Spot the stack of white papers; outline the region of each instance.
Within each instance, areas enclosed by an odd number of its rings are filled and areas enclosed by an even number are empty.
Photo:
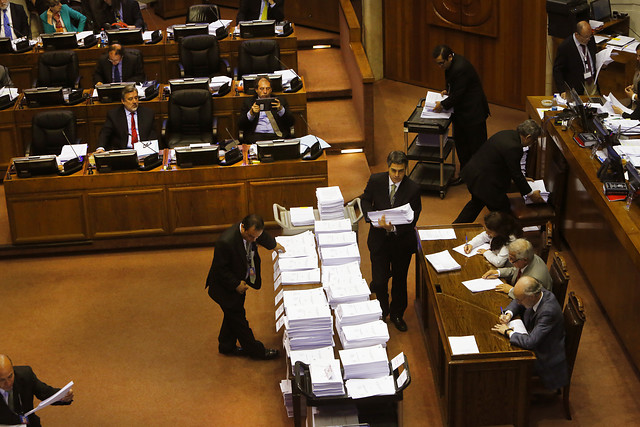
[[[381,319],[382,313],[381,307],[378,300],[366,300],[368,301],[345,304],[340,304],[335,310],[336,323],[342,326],[359,324],[371,322]]]
[[[285,248],[286,252],[276,254],[274,251],[274,259],[277,254],[279,259],[290,258],[317,256],[314,234],[310,231],[306,231],[297,235],[287,236],[278,236],[274,239]]]
[[[549,193],[546,189],[545,184],[543,180],[537,180],[529,183],[532,190],[533,191],[539,190],[541,195],[545,202],[547,202],[548,201]],[[534,202],[527,196],[525,196],[525,204],[533,204]]]
[[[346,386],[349,397],[353,399],[366,398],[366,397],[384,395],[394,395],[396,392],[393,375],[388,375],[390,376],[373,379],[350,379],[346,381]]]
[[[359,262],[353,262],[334,266],[323,266],[321,272],[323,285],[332,282],[354,281],[362,279],[362,275]]]
[[[329,303],[332,308],[336,307],[340,304],[361,302],[369,300],[370,290],[366,280],[362,279],[357,281],[342,283],[331,282],[327,284],[323,284],[327,297]]]
[[[320,361],[310,364],[309,368],[313,394],[318,397],[344,395],[345,393],[343,380],[341,372],[339,360],[334,359],[329,361]]]
[[[320,187],[316,189],[316,194],[320,218],[321,220],[344,219],[344,200],[341,192],[339,186],[334,186],[332,187]]]
[[[640,134],[640,121],[638,120],[607,117],[604,121],[605,126],[610,130],[614,132],[620,131],[622,134],[629,135]]]
[[[290,360],[292,371],[292,373],[296,362],[300,361],[308,365],[316,361],[330,360],[334,359],[334,350],[332,346],[328,346],[314,349],[304,350],[291,350],[288,338],[284,343],[285,349]]]
[[[321,283],[321,276],[319,267],[314,269],[295,271],[282,271],[276,281],[275,289],[281,285],[288,285],[311,284],[317,284]]]
[[[360,255],[358,245],[354,243],[346,246],[328,247],[320,247],[320,256],[323,266],[327,265],[332,266],[349,263],[356,261],[360,262]]]
[[[277,258],[274,264],[274,282],[285,272],[312,270],[316,270],[318,267],[318,260],[316,254],[311,256],[291,258]]]
[[[445,250],[440,252],[432,254],[425,255],[426,258],[435,270],[439,273],[460,270],[461,266],[456,262],[448,251],[449,250]]]
[[[489,290],[495,290],[496,286],[497,286],[503,283],[500,279],[496,278],[487,279],[480,278],[476,279],[468,280],[461,283],[472,292],[479,292]]]
[[[387,324],[381,320],[357,325],[342,325],[338,328],[338,332],[342,345],[343,349],[347,349],[354,348],[372,346],[377,344],[386,345],[386,343],[389,339]]]
[[[344,377],[346,380],[356,378],[377,378],[389,375],[389,364],[386,349],[380,345],[375,346],[341,350],[339,352],[340,357],[344,370]]]
[[[284,405],[287,412],[288,417],[293,417],[293,410],[292,389],[291,380],[285,379],[286,380],[281,380],[280,385],[281,392],[283,396]]]
[[[292,226],[310,226],[314,224],[315,220],[314,210],[313,207],[295,207],[290,209],[290,218]]]
[[[456,337],[452,336],[448,337],[453,356],[454,355],[467,354],[474,354],[479,353],[479,351],[475,337],[476,336],[471,335],[469,336],[458,336]]]
[[[228,29],[229,28],[232,21],[233,20],[229,20],[219,19],[219,20],[209,23],[208,28],[208,33],[211,35],[216,35],[216,30],[219,28],[223,27]]]
[[[636,168],[640,166],[640,146],[636,145],[626,145],[627,141],[622,140],[620,145],[612,147],[621,157],[626,159],[632,163]]]
[[[333,332],[333,323],[330,309],[322,288],[306,290],[287,291],[283,293],[283,305],[285,313],[284,322],[286,330],[286,337],[292,351],[331,346],[333,342],[332,338]]]
[[[455,231],[453,228],[447,228],[445,229],[438,229],[418,230],[420,240],[425,240],[423,241],[432,240],[447,240],[456,238]]]
[[[88,144],[74,144],[70,145],[64,145],[59,156],[58,155],[58,160],[62,163],[77,157],[82,157],[86,156]]]
[[[453,109],[445,110],[439,113],[435,113],[434,109],[436,102],[440,102],[448,97],[446,96],[442,96],[439,92],[428,91],[425,101],[422,113],[421,114],[421,118],[444,119],[448,119],[453,111]]]
[[[357,237],[355,231],[347,231],[349,232],[327,233],[321,233],[317,235],[317,243],[319,247],[343,246],[357,243]]]
[[[373,223],[377,224],[379,219],[384,215],[386,222],[396,225],[409,224],[413,221],[414,217],[414,213],[409,203],[398,207],[385,210],[377,211],[372,211],[368,213],[368,217]]]
[[[316,234],[323,233],[330,233],[345,232],[352,231],[352,225],[350,219],[341,219],[337,220],[325,220],[315,221],[314,225],[314,229]]]
[[[631,43],[635,42],[635,39],[632,37],[620,35],[619,36],[612,38],[608,41],[607,46],[617,47],[621,48]]]

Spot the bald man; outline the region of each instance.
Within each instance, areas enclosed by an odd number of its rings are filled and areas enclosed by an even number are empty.
[[[30,366],[13,366],[11,359],[4,354],[0,354],[0,424],[6,424],[10,425],[27,423],[31,427],[36,426],[41,426],[40,420],[36,413],[29,415],[27,420],[23,415],[33,409],[33,399],[35,395],[41,401],[48,398],[60,390],[59,389],[51,387],[38,379]],[[54,405],[69,405],[73,399],[73,391],[71,388],[61,401],[54,403]]]
[[[553,76],[557,92],[563,92],[563,97],[565,97],[566,83],[570,87],[576,90],[579,95],[585,94],[584,91],[585,86],[589,95],[594,95],[598,93],[597,83],[595,82],[596,70],[596,45],[593,39],[593,33],[590,24],[586,21],[579,21],[576,26],[576,31],[559,45],[557,50],[553,68]]]

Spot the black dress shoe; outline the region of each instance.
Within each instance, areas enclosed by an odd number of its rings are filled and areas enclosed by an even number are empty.
[[[219,349],[219,353],[230,356],[235,356],[244,357],[248,356],[248,353],[241,347],[235,346],[233,349],[229,350],[225,350]]]
[[[252,358],[259,360],[271,360],[276,359],[279,355],[279,351],[276,349],[271,349],[265,348],[264,354],[259,355]]]
[[[402,332],[406,332],[408,329],[407,325],[403,319],[398,317],[392,317],[391,320],[394,325],[398,330]]]
[[[450,186],[455,186],[463,184],[464,182],[461,177],[458,177],[451,179],[449,183]]]

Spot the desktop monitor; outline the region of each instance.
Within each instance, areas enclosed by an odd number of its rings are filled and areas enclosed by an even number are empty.
[[[14,158],[13,161],[17,176],[21,178],[26,178],[34,176],[49,175],[53,175],[58,174],[59,171],[55,155],[43,155],[41,156],[34,156]]]
[[[97,153],[94,153],[94,157],[96,168],[99,172],[105,172],[129,170],[137,170],[139,166],[137,152],[133,149],[125,149],[123,150],[115,150]]]
[[[78,48],[76,33],[70,32],[64,32],[60,33],[42,34],[41,33],[42,43],[45,50],[63,50],[74,49]]]
[[[610,0],[592,0],[591,5],[590,3],[591,9],[591,19],[598,21],[608,21],[611,17],[611,11]]]
[[[253,95],[256,93],[256,89],[257,83],[261,78],[266,77],[269,79],[272,88],[272,92],[283,92],[282,79],[282,75],[273,73],[269,74],[247,74],[242,76],[244,93],[249,95]]]
[[[128,45],[143,44],[143,34],[141,28],[135,28],[133,29],[116,29],[106,30],[108,41],[109,44],[118,43],[122,45]]]
[[[126,86],[131,85],[135,85],[135,82],[122,82],[118,83],[114,83],[97,85],[95,87],[97,91],[99,102],[104,103],[119,102],[122,97],[122,91]]]
[[[175,25],[173,28],[174,40],[179,42],[185,37],[195,35],[209,34],[209,29],[208,24],[194,23],[189,23],[191,24]]]
[[[295,139],[285,140],[259,141],[255,144],[257,145],[258,159],[262,162],[267,162],[281,160],[285,160],[300,159],[300,139],[296,138]]]
[[[24,94],[27,104],[30,108],[46,106],[53,106],[65,104],[62,87],[40,87],[36,88],[24,89]]]
[[[240,34],[241,38],[248,38],[271,37],[275,36],[275,20],[256,20],[252,21],[241,21],[239,24],[240,30]]]
[[[186,147],[175,147],[176,162],[179,167],[188,167],[208,165],[214,165],[219,163],[219,146]]]
[[[204,89],[209,90],[209,86],[210,78],[184,78],[182,79],[173,79],[169,80],[171,94],[172,93],[179,90],[186,89]]]

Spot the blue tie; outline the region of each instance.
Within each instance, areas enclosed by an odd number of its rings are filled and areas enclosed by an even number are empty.
[[[117,64],[115,67],[114,65],[114,82],[121,82],[121,78],[120,74],[119,67]]]
[[[10,39],[12,39],[11,26],[7,15],[7,11],[5,8],[3,11],[3,23],[5,36],[9,38]]]

